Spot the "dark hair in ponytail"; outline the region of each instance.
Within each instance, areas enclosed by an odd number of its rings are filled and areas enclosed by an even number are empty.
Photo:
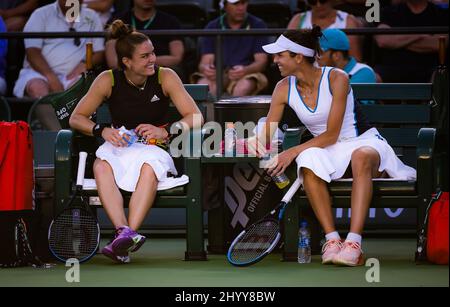
[[[312,29],[292,30],[288,30],[283,33],[284,36],[290,40],[303,46],[311,49],[315,50],[316,56],[320,55],[322,51],[320,47],[319,39],[322,35],[322,32],[320,26],[314,25]],[[309,63],[313,64],[317,58],[313,57],[305,57],[305,58]],[[292,56],[295,56],[295,53],[292,53]]]
[[[132,28],[125,24],[122,20],[118,19],[113,22],[108,28],[108,39],[116,39],[115,52],[116,50],[118,61],[118,66],[125,71],[126,67],[122,61],[123,57],[131,58],[136,48],[136,46],[150,39],[144,34],[137,32]]]

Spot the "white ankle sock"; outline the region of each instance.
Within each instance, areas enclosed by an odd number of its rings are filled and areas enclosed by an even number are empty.
[[[327,241],[335,239],[333,240],[339,240],[341,239],[339,233],[336,231],[332,232],[331,232],[325,235],[325,237]]]
[[[356,233],[349,232],[347,236],[346,241],[350,241],[355,242],[361,245],[362,240],[362,236]]]

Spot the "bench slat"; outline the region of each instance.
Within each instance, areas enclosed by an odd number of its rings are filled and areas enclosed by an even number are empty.
[[[367,117],[370,122],[376,124],[376,123],[397,124],[426,124],[430,123],[431,118],[430,113],[430,105],[361,105],[362,110]]]
[[[419,127],[413,127],[411,128],[380,128],[378,129],[381,134],[388,142],[392,147],[417,147],[417,139],[418,133],[420,129]]]
[[[386,83],[382,84],[378,83],[373,84],[365,83],[361,83],[357,84],[351,84],[354,94],[357,99],[371,99],[376,100],[380,99],[387,100],[429,100],[432,96],[432,83],[399,84],[399,83],[394,84]]]

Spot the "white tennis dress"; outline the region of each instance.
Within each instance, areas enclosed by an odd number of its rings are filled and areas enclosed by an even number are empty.
[[[376,128],[372,128],[360,134],[358,130],[358,119],[356,116],[353,93],[350,88],[347,98],[347,104],[341,129],[338,140],[335,144],[323,148],[315,147],[311,147],[300,153],[296,159],[298,171],[301,168],[307,168],[311,170],[319,177],[327,182],[339,179],[343,176],[350,163],[352,154],[356,149],[367,146],[371,147],[379,153],[380,157],[380,161],[379,172],[386,171],[389,176],[397,180],[416,180],[416,170],[404,164],[396,155],[393,149],[381,135]],[[295,112],[301,121],[311,133],[315,137],[325,132],[327,128],[327,124],[332,102],[332,91],[330,86],[329,77],[332,67],[322,67],[322,76],[320,80],[316,107],[313,111],[304,103],[299,92],[296,85],[297,81],[295,76],[289,76],[289,89],[288,104]],[[302,174],[300,171],[299,176],[303,183]]]
[[[123,190],[131,192],[135,191],[142,166],[146,163],[152,167],[158,180],[158,190],[164,190],[189,183],[189,177],[185,175],[178,177],[172,177],[178,174],[171,156],[166,151],[155,145],[147,145],[140,143],[134,143],[128,147],[117,147],[106,141],[96,152],[97,157],[108,162],[112,167],[116,184]]]

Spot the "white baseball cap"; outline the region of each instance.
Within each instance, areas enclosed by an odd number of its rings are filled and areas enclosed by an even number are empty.
[[[224,5],[225,1],[229,2],[227,3],[231,3],[233,4],[238,2],[241,0],[222,0],[220,2],[220,8],[223,9],[224,7]]]

